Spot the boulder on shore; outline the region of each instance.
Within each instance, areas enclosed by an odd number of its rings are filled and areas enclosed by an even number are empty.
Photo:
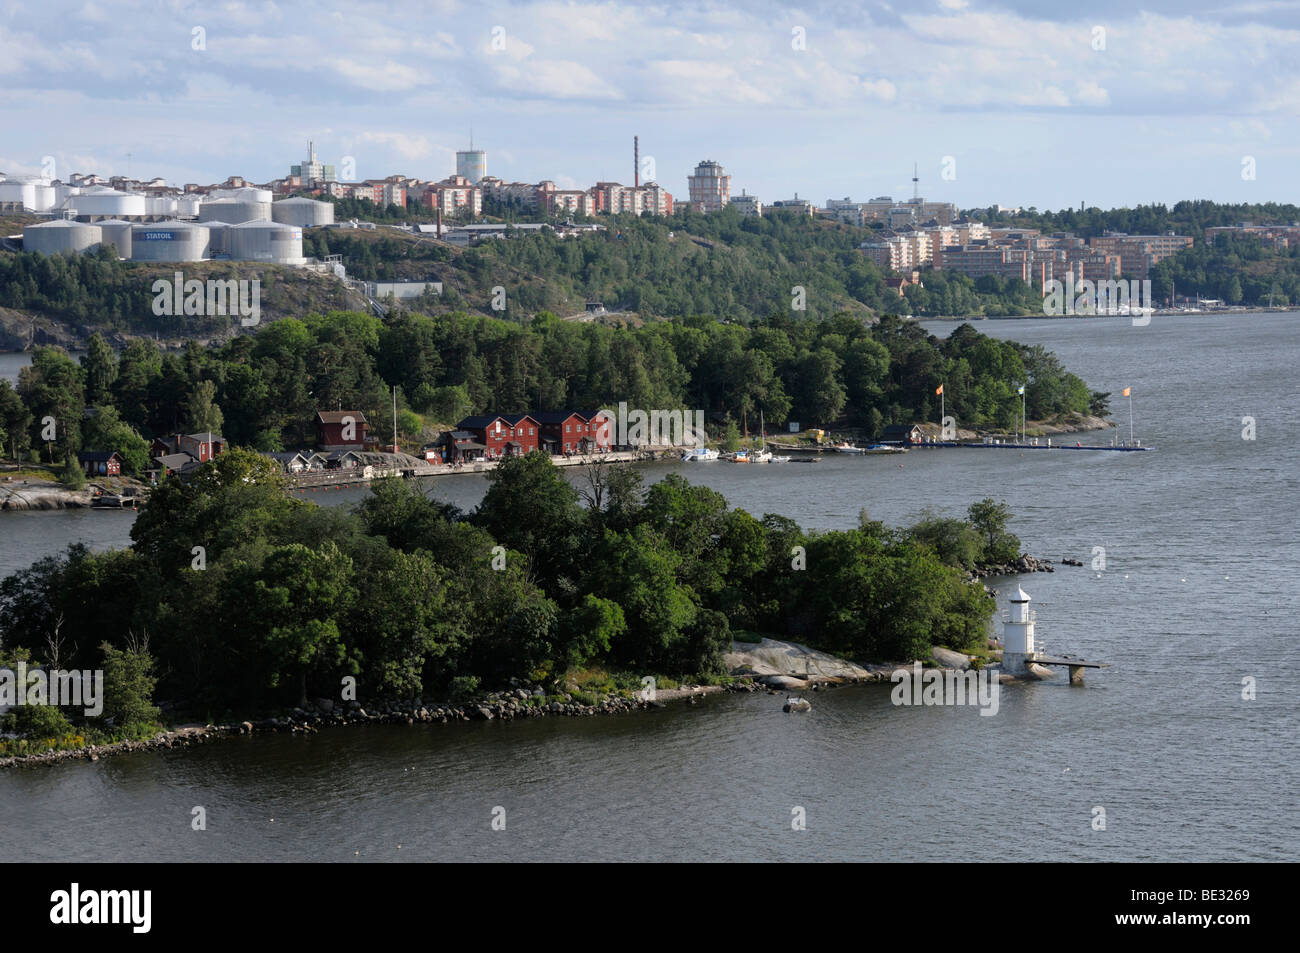
[[[805,687],[794,682],[873,679],[872,673],[860,666],[848,661],[803,645],[764,638],[759,643],[733,642],[730,651],[724,654],[724,663],[730,675],[755,677],[764,683],[778,687],[795,689]],[[778,684],[770,681],[770,677],[787,677],[793,681],[789,684]]]
[[[944,668],[963,670],[970,668],[970,660],[966,655],[943,647],[936,646],[931,649],[931,657],[937,665]]]

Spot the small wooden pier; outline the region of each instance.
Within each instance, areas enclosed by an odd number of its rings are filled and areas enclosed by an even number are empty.
[[[1027,660],[1032,663],[1047,666],[1057,666],[1068,667],[1070,683],[1076,685],[1083,684],[1084,670],[1090,668],[1101,668],[1110,667],[1109,663],[1090,661],[1066,657],[1059,657],[1040,655]]]

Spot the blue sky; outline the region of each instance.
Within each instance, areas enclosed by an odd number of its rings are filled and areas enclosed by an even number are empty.
[[[324,162],[353,158],[358,179],[396,173],[436,179],[449,174],[472,129],[494,175],[531,182],[550,177],[566,188],[632,178],[632,136],[637,133],[660,183],[679,196],[697,160],[722,161],[734,184],[766,199],[910,195],[912,163],[919,163],[922,195],[960,205],[1116,206],[1191,198],[1296,202],[1300,137],[1300,3],[1290,2],[1086,3],[927,0],[919,3],[835,2],[821,4],[556,2],[516,3],[223,3],[0,0],[0,172],[35,172],[52,155],[57,173],[160,175],[173,183],[219,181],[234,173],[258,182],[286,174],[313,138]],[[1255,178],[1242,178],[1245,157],[1253,159]]]

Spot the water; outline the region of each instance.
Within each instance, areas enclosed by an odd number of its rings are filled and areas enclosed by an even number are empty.
[[[648,480],[677,468],[754,513],[781,512],[812,528],[849,527],[864,507],[873,518],[902,524],[928,506],[953,515],[984,495],[1006,500],[1028,552],[1093,561],[1094,547],[1105,547],[1106,570],[1070,567],[1016,579],[1033,595],[1045,648],[1111,661],[1081,688],[1049,683],[1004,688],[998,717],[980,717],[975,709],[894,708],[886,685],[816,693],[810,716],[784,716],[776,695],[714,696],[700,704],[620,717],[335,730],[308,737],[251,737],[190,751],[135,755],[0,774],[0,830],[25,830],[33,858],[147,860],[711,859],[1046,860],[1297,860],[1294,680],[1300,673],[1294,582],[1300,556],[1293,532],[1299,450],[1286,432],[1300,316],[1271,315],[1156,318],[1144,329],[1122,319],[980,322],[981,332],[1052,348],[1095,389],[1114,391],[1114,414],[1128,432],[1123,387],[1133,386],[1137,435],[1158,453],[1128,454],[985,450],[914,451],[903,457],[827,458],[822,464],[748,468],[721,464],[647,466]],[[131,514],[72,512],[0,515],[0,573],[79,539],[100,547],[126,543]],[[467,508],[482,498],[483,477],[464,475],[433,482],[440,495]],[[308,495],[334,504],[360,499],[360,490]],[[190,810],[206,807],[209,831],[190,832]],[[1242,416],[1255,417],[1259,439],[1242,440]],[[790,830],[793,807],[806,809],[808,830]],[[496,805],[507,810],[507,831],[489,829]],[[1244,676],[1257,678],[1257,699],[1241,700]],[[1095,807],[1106,809],[1106,830],[1092,830]]]

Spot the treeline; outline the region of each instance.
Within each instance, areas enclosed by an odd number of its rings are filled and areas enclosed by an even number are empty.
[[[945,387],[946,410],[962,426],[1009,428],[1019,416],[1018,383],[1026,382],[1026,408],[1032,420],[1106,410],[1106,395],[1093,392],[1045,349],[992,339],[964,324],[943,341],[910,321],[889,317],[874,326],[844,315],[820,323],[776,317],[745,326],[697,318],[624,328],[561,320],[542,314],[527,325],[461,314],[430,317],[398,311],[383,319],[351,311],[278,321],[210,350],[191,342],[181,353],[164,353],[149,340],[133,340],[119,356],[96,336],[79,364],[56,348],[39,348],[14,391],[0,382],[0,439],[12,454],[36,448],[53,461],[74,459],[78,451],[119,449],[136,471],[144,465],[144,438],[200,429],[222,432],[232,444],[266,451],[297,448],[314,443],[314,415],[320,409],[361,409],[378,435],[392,430],[390,386],[398,387],[400,433],[419,437],[423,418],[448,425],[471,413],[612,407],[621,401],[645,409],[705,409],[715,431],[733,424],[754,429],[761,418],[776,428],[793,419],[805,427],[851,424],[874,436],[887,423],[939,422],[938,385]],[[45,422],[49,417],[59,424],[51,440]]]
[[[1018,212],[1000,211],[994,208],[971,210],[968,214],[990,225],[1035,228],[1048,232],[1068,231],[1080,237],[1096,237],[1109,230],[1131,234],[1160,234],[1171,232],[1191,236],[1200,241],[1207,227],[1231,226],[1246,222],[1257,224],[1289,224],[1300,220],[1300,205],[1274,203],[1221,203],[1204,200],[1188,200],[1175,203],[1172,207],[1163,204],[1141,205],[1134,208],[1101,209],[1096,207],[1041,212],[1031,207]]]
[[[168,478],[133,525],[131,549],[96,553],[78,545],[0,582],[0,648],[47,663],[56,641],[64,668],[97,668],[105,641],[146,665],[156,658],[160,692],[196,713],[246,712],[338,695],[344,677],[354,677],[360,699],[461,695],[519,678],[556,685],[567,671],[592,666],[639,675],[715,677],[733,637],[784,636],[863,661],[926,658],[934,644],[961,650],[981,649],[993,603],[963,572],[968,560],[1018,551],[1018,540],[1006,533],[1006,510],[990,501],[972,506],[970,521],[928,519],[914,531],[897,531],[863,517],[853,530],[808,534],[790,519],[729,508],[722,495],[673,475],[647,489],[631,466],[598,466],[575,489],[541,453],[510,459],[489,475],[490,487],[480,506],[469,516],[427,496],[411,481],[381,481],[353,512],[290,498],[273,463],[237,449],[206,463],[188,482]]]
[[[1254,236],[1218,235],[1212,244],[1200,243],[1154,265],[1151,270],[1152,292],[1156,300],[1164,300],[1172,291],[1180,298],[1196,295],[1207,298],[1218,298],[1231,305],[1287,305],[1300,300],[1300,246],[1276,248]]]

